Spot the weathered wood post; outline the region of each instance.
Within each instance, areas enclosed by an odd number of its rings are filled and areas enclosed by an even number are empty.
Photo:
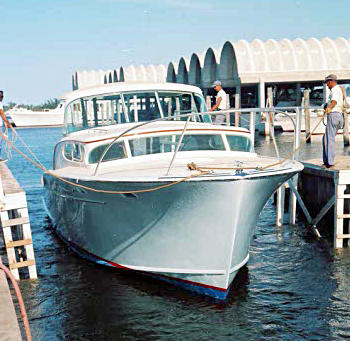
[[[206,98],[206,102],[207,110],[209,111],[211,108],[211,96],[207,95]]]
[[[269,131],[267,131],[268,127],[266,126],[266,122],[263,121],[263,113],[262,109],[265,108],[265,84],[264,80],[260,78],[259,81],[259,106],[261,110],[260,112],[259,129],[259,134],[265,135],[266,137],[266,134],[269,135]]]
[[[301,142],[300,135],[301,137],[301,112],[298,107],[296,110],[296,129],[294,137],[294,148],[296,151],[299,147]],[[289,205],[289,223],[294,225],[296,221],[296,208],[297,200],[295,194],[291,191],[290,190]],[[296,187],[297,189],[298,175],[295,175],[291,180],[291,181],[294,185],[295,189]],[[293,159],[298,160],[299,156],[299,151],[298,151],[293,154]]]
[[[235,97],[235,109],[239,109],[240,107],[240,94],[236,93],[234,99]],[[236,111],[238,112],[235,112],[235,126],[238,127],[240,126],[240,112]]]
[[[278,188],[277,192],[276,209],[276,225],[278,226],[282,226],[283,224],[284,213],[285,197],[285,184],[283,184]]]
[[[211,96],[207,95],[206,97],[206,101],[207,111],[210,111],[211,107]],[[213,116],[210,116],[212,121],[213,121]]]
[[[339,183],[339,175],[337,175],[334,179],[335,189],[336,199],[335,197],[334,214],[334,248],[341,248],[343,247],[343,243],[344,223],[344,193],[346,189],[347,186]]]
[[[229,126],[231,125],[231,114],[232,113],[228,112],[226,114],[226,125]],[[226,94],[226,104],[227,102],[226,110],[230,109],[231,105],[230,107],[230,95],[228,94]]]
[[[270,136],[271,139],[274,133],[274,112],[268,112],[268,114],[266,120],[265,127],[268,127],[264,130],[268,129],[268,134],[265,134]],[[267,90],[267,98],[266,107],[273,107],[273,94],[272,87],[269,87]]]
[[[307,143],[311,143],[311,130],[310,111],[310,105],[309,90],[304,90],[304,104],[303,102],[305,117],[305,127],[306,141]]]

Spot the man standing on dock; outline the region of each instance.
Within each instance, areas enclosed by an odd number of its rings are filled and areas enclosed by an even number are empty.
[[[213,87],[216,92],[217,90],[216,103],[210,110],[211,111],[217,111],[226,110],[227,108],[227,100],[225,91],[222,89],[222,85],[220,81],[218,81],[218,80],[214,82]],[[225,118],[225,114],[216,114],[214,124],[220,125],[224,123]]]
[[[0,126],[2,126],[4,121],[4,124],[5,122],[6,127],[11,128],[11,125],[7,119],[5,114],[4,112],[3,105],[2,100],[3,102],[3,92],[4,91],[0,90],[0,115],[2,120],[0,120]]]
[[[337,75],[331,74],[325,78],[325,82],[330,90],[329,99],[327,103],[327,107],[325,109],[325,113],[327,116],[327,123],[325,135],[323,137],[323,160],[325,167],[329,168],[334,165],[335,152],[335,139],[337,131],[343,127],[344,123],[344,119],[342,114],[344,105],[344,96],[343,92],[341,88],[337,83]]]
[[[3,102],[2,104],[4,94],[2,90],[0,90],[0,114],[1,118],[0,121],[0,125],[2,132],[2,134],[6,134],[6,127],[11,129],[11,125],[7,119],[3,108]],[[4,159],[2,157],[2,146],[3,142],[1,136],[0,138],[0,161],[4,161]]]

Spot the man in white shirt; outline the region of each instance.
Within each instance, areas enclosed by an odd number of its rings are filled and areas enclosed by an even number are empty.
[[[329,98],[325,110],[325,114],[327,114],[327,123],[325,135],[323,137],[323,158],[324,166],[328,168],[334,166],[335,150],[335,139],[337,131],[343,127],[344,123],[344,119],[342,114],[344,106],[344,95],[342,90],[338,84],[337,86],[337,75],[331,74],[325,78],[325,82],[330,90]]]
[[[222,88],[222,86],[221,82],[217,80],[213,83],[213,87],[216,92],[217,90],[216,103],[210,110],[211,111],[217,111],[226,110],[227,108],[227,97],[225,92]],[[220,125],[224,123],[225,118],[225,114],[217,114],[215,118],[214,124]]]

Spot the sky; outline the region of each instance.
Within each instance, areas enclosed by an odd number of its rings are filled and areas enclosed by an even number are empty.
[[[71,89],[71,76],[74,71],[105,69],[113,69],[122,66],[145,64],[167,64],[171,61],[178,61],[181,56],[190,56],[194,52],[201,53],[209,47],[220,48],[226,40],[236,41],[243,39],[250,41],[256,38],[264,40],[271,38],[278,40],[285,38],[294,39],[298,37],[306,39],[311,37],[324,38],[350,37],[350,0],[224,0],[220,1],[196,0],[0,0],[0,28],[2,37],[0,47],[0,88],[5,91],[4,103],[11,102],[27,104],[38,104],[52,98],[57,98]]]

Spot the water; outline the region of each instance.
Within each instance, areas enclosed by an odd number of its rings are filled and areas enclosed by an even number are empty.
[[[97,266],[75,256],[56,236],[49,228],[41,200],[40,171],[16,154],[8,165],[27,193],[37,266],[39,277],[37,281],[21,281],[20,285],[26,306],[34,340],[225,340],[342,340],[350,337],[350,252],[347,248],[336,252],[325,242],[319,242],[308,237],[301,223],[298,227],[287,226],[275,228],[275,209],[270,200],[261,214],[251,247],[249,263],[240,272],[225,304],[194,294],[155,280],[112,269]],[[61,135],[61,129],[50,128],[46,129],[21,129],[19,133],[47,167],[51,167],[53,146]],[[316,139],[301,152],[302,158],[315,158],[320,156],[321,138]],[[266,155],[274,155],[273,144],[260,138],[256,149]],[[279,144],[283,143],[282,154],[286,154],[292,146],[292,136],[279,135]],[[337,154],[348,154],[343,149],[339,140]],[[0,254],[4,255],[4,249],[0,249]]]

